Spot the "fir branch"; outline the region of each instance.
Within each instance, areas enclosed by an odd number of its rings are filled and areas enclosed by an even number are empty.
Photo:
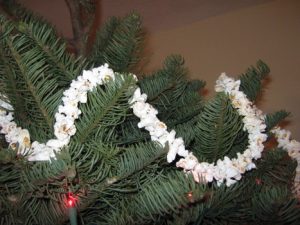
[[[77,208],[84,223],[89,224],[237,224],[243,222],[249,224],[275,223],[280,224],[299,224],[299,208],[291,192],[296,163],[289,158],[286,152],[279,150],[265,152],[262,159],[256,162],[257,170],[246,174],[240,182],[229,188],[222,186],[196,184],[193,179],[180,171],[175,172],[176,167],[163,162],[167,147],[163,149],[150,141],[150,135],[136,127],[138,120],[130,113],[128,101],[135,87],[135,82],[130,76],[116,75],[116,80],[98,88],[88,96],[88,103],[81,106],[82,115],[76,123],[78,133],[73,137],[69,146],[61,152],[53,162],[25,162],[13,151],[0,146],[0,224],[65,224],[68,220],[65,203],[67,192],[71,190],[78,198]],[[74,58],[66,53],[64,43],[58,38],[53,28],[21,7],[11,8],[11,15],[15,23],[0,16],[0,82],[1,94],[6,94],[15,109],[16,122],[29,129],[34,140],[45,140],[52,134],[53,118],[61,99],[63,90],[88,64],[80,58]],[[247,132],[243,132],[241,119],[233,108],[227,96],[220,94],[203,107],[204,103],[197,93],[204,86],[204,82],[190,82],[186,81],[187,70],[180,56],[171,56],[165,62],[164,68],[139,82],[143,92],[147,93],[149,102],[158,109],[160,118],[184,138],[186,144],[193,148],[199,160],[214,161],[226,155],[231,156],[243,151],[248,143]],[[116,71],[127,71],[135,65],[139,59],[141,36],[140,18],[133,14],[121,19],[113,18],[99,34],[88,63],[98,65],[108,62]],[[74,36],[82,50],[88,29],[83,28],[89,19],[82,16],[83,9],[89,11],[95,2],[91,0],[66,0],[73,19]],[[241,88],[251,100],[255,99],[261,88],[261,81],[269,71],[268,67],[260,61],[257,69],[252,67],[241,78]],[[269,130],[282,119],[287,116],[287,112],[281,111],[266,117],[266,122]]]
[[[113,156],[119,151],[113,147],[97,141],[98,142],[93,142],[88,144],[82,145],[74,142],[73,141],[69,147],[69,151],[72,158],[72,160],[75,164],[77,174],[79,179],[82,186],[86,185],[90,185],[99,184],[106,178],[112,174],[111,167],[112,169],[112,161]]]
[[[176,84],[180,82],[182,78],[186,76],[187,70],[184,66],[184,60],[181,56],[177,55],[172,55],[165,58],[164,65],[162,69],[155,72],[149,76],[144,77],[138,84],[142,92],[146,93],[148,97],[148,101],[155,105],[156,105],[154,101],[161,95],[167,91],[171,89],[175,89]],[[163,96],[160,97],[163,98]]]
[[[80,107],[84,116],[80,119],[82,120],[76,122],[76,126],[78,130],[77,134],[73,137],[81,143],[84,143],[87,139],[94,138],[93,135],[99,136],[100,130],[104,127],[109,127],[115,126],[123,122],[126,115],[129,107],[128,100],[131,96],[133,90],[132,88],[135,82],[132,76],[125,76],[117,75],[115,81],[108,82],[103,89],[99,86],[95,91],[88,94],[88,102]]]
[[[140,57],[142,44],[142,40],[143,32],[141,26],[141,19],[137,14],[133,13],[122,19],[120,19],[113,17],[97,34],[96,40],[92,48],[90,56],[89,61],[96,65],[100,65],[106,63],[108,63],[113,70],[119,72],[129,72],[132,67],[138,63]]]
[[[137,172],[153,162],[154,161],[167,153],[167,149],[163,149],[155,143],[149,142],[145,144],[141,144],[131,147],[127,148],[125,152],[118,157],[116,165],[117,165],[115,174],[116,173],[118,177],[127,177],[127,176]]]
[[[214,162],[218,159],[222,158],[226,155],[229,155],[230,157],[235,156],[236,153],[232,151],[233,144],[238,137],[239,133],[242,132],[243,124],[240,117],[238,113],[232,106],[229,98],[222,93],[219,93],[214,99],[207,103],[198,118],[198,123],[196,124],[195,131],[196,141],[193,147],[195,155],[201,160],[210,162]]]
[[[0,86],[2,95],[6,95],[9,99],[10,103],[14,106],[14,111],[16,111],[18,115],[25,115],[25,107],[20,90],[20,82],[17,78],[17,74],[19,73],[18,68],[12,56],[6,41],[9,38],[15,27],[11,22],[7,20],[2,16],[0,14],[0,20],[1,24],[0,28],[1,30],[0,35],[1,33],[0,40],[1,38],[0,47]],[[0,97],[3,98],[3,96]]]
[[[249,175],[253,181],[253,183],[255,179],[260,179],[266,188],[277,186],[283,186],[291,188],[292,186],[292,182],[294,177],[294,173],[297,163],[290,158],[286,152],[280,149],[272,149],[271,151],[267,151],[259,162],[257,166],[257,170],[250,174]]]
[[[1,93],[6,95],[9,99],[10,103],[14,106],[14,111],[19,115],[23,115],[26,113],[25,110],[25,106],[20,91],[18,87],[19,86],[16,77],[17,76],[15,70],[18,70],[14,64],[13,61],[12,57],[5,49],[8,47],[4,47],[4,44],[0,46],[0,81]],[[1,98],[3,97],[2,95]]]
[[[201,208],[203,207],[203,214],[198,214],[198,217],[195,223],[212,224],[238,224],[242,221],[245,221],[245,213],[241,210],[241,206],[244,202],[240,201],[244,194],[244,190],[248,187],[242,183],[241,184],[237,184],[230,187],[226,187],[223,185],[220,187],[214,186],[211,191],[211,196],[205,204]]]
[[[58,77],[59,84],[66,85],[79,74],[86,65],[85,59],[81,58],[76,58],[72,55],[67,53],[66,49],[66,45],[64,41],[59,38],[53,26],[51,26],[48,22],[24,8],[18,4],[14,4],[11,12],[14,16],[15,25],[15,29],[21,33],[31,38],[32,44],[37,48],[39,48],[44,57],[47,57],[47,61],[53,70],[52,74],[57,74],[59,78]]]
[[[265,120],[265,122],[267,126],[266,131],[268,132],[273,128],[280,122],[290,115],[290,113],[289,113],[284,110],[281,110],[272,114],[267,114]]]
[[[51,68],[56,75],[61,86],[69,85],[70,81],[76,77],[80,73],[82,69],[85,65],[85,60],[81,58],[75,58],[67,53],[65,44],[62,40],[57,37],[53,28],[39,22],[35,21],[29,21],[28,25],[22,24],[27,27],[22,31],[26,33],[34,42],[35,46],[40,49],[41,54],[47,57],[47,62],[51,67]]]
[[[198,121],[198,117],[196,116],[194,117],[189,119],[183,123],[178,124],[173,127],[171,127],[175,130],[178,137],[182,137],[184,141],[186,147],[189,148],[188,146],[189,146],[194,142],[195,138],[195,126],[196,126]]]
[[[256,98],[260,92],[262,87],[261,85],[261,81],[270,73],[270,69],[269,68],[263,61],[259,60],[256,65],[257,68],[253,67],[253,66],[249,68],[248,69],[244,75],[243,73],[240,77],[241,82],[240,87],[240,91],[242,91],[246,94],[248,99],[253,102],[254,102]]]
[[[45,23],[36,20],[32,17],[24,17],[17,27],[7,20],[3,19],[11,27],[10,33],[6,35],[2,46],[1,51],[6,51],[6,53],[11,59],[3,69],[7,68],[11,70],[5,75],[6,79],[1,82],[2,86],[6,84],[5,92],[9,96],[16,111],[16,118],[19,123],[30,130],[35,140],[41,140],[52,136],[54,114],[61,100],[63,90],[61,88],[66,86],[75,76],[79,74],[86,65],[85,61],[79,58],[75,59],[66,52],[64,43],[57,37],[52,27]],[[23,119],[28,117],[28,111],[35,109],[34,114],[35,122]],[[22,96],[17,92],[13,92],[13,88],[9,86],[9,83],[17,84],[18,91],[22,90]],[[46,132],[38,132],[39,127]],[[18,33],[12,39],[11,36],[15,33]],[[8,81],[13,76],[13,81]],[[25,89],[29,92],[24,92]],[[40,110],[40,116],[38,113]]]
[[[291,198],[289,193],[286,188],[278,187],[272,187],[269,189],[257,194],[252,200],[252,205],[251,212],[256,224],[283,224],[281,225],[295,224],[293,225],[299,224],[300,220],[300,212],[299,207],[297,207],[298,201],[292,198]]]
[[[120,203],[118,209],[112,209],[110,213],[107,216],[105,224],[138,224],[156,221],[157,217],[169,215],[178,212],[181,207],[186,207],[191,204],[190,200],[187,196],[188,193],[193,193],[194,203],[203,200],[207,194],[205,186],[197,185],[193,182],[191,177],[187,178],[181,173],[171,173],[166,176],[161,177],[148,182],[142,186],[140,192],[134,196],[124,201],[123,206]]]
[[[150,136],[149,133],[142,129],[135,129],[137,128],[138,120],[135,116],[128,116],[124,122],[116,127],[115,129],[117,133],[116,142],[115,144],[119,145],[124,146],[136,143],[144,142],[145,141],[150,140]]]
[[[35,67],[37,70],[34,71],[35,77],[30,77],[31,65],[33,65],[33,62],[28,62],[27,66],[19,51],[22,51],[26,49],[26,40],[24,40],[21,36],[20,38],[16,37],[11,41],[8,41],[8,46],[16,62],[16,63],[20,70],[22,77],[24,80],[26,86],[29,93],[27,94],[32,95],[32,102],[34,102],[31,106],[35,103],[37,105],[36,109],[40,112],[41,116],[39,119],[41,118],[45,121],[44,125],[47,125],[48,129],[52,130],[52,122],[53,124],[52,118],[48,111],[42,102],[42,98],[40,94],[38,94],[42,91],[39,91],[36,87],[34,82],[37,78],[37,74],[41,74],[39,72],[46,69],[46,67],[40,63],[36,64]],[[29,52],[28,54],[32,56]],[[40,82],[40,87],[42,86]],[[49,81],[46,82],[49,84]],[[44,80],[45,84],[46,80]]]
[[[171,128],[179,124],[183,124],[196,116],[202,109],[202,99],[198,92],[202,88],[204,87],[205,83],[200,81],[198,82],[188,82],[186,79],[187,73],[187,69],[184,65],[184,60],[181,56],[173,55],[166,58],[163,69],[157,71],[150,76],[145,77],[141,80],[139,82],[142,92],[146,93],[148,97],[148,101],[159,111],[158,117],[163,121],[167,121],[166,124]]]

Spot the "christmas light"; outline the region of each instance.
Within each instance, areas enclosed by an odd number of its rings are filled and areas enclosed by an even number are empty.
[[[257,185],[261,185],[262,184],[262,180],[258,178],[256,178],[255,181]]]
[[[68,206],[71,207],[74,205],[74,201],[72,200],[68,200]]]
[[[193,192],[191,191],[187,193],[187,197],[190,203],[194,203],[194,201]]]
[[[69,216],[70,222],[71,225],[77,225],[77,210],[75,206],[77,204],[75,204],[77,200],[72,193],[68,193],[67,202]]]
[[[76,198],[74,197],[73,196],[70,192],[68,195],[67,203],[68,207],[74,207],[76,202]]]

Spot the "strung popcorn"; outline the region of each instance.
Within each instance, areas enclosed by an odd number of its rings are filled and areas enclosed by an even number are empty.
[[[218,92],[225,92],[231,100],[233,106],[243,118],[242,120],[244,124],[243,128],[248,134],[248,145],[246,150],[242,153],[237,153],[237,158],[229,159],[226,155],[223,160],[219,159],[216,163],[198,162],[198,159],[192,153],[185,149],[184,140],[180,137],[176,137],[176,132],[172,130],[168,132],[166,124],[161,121],[157,118],[158,111],[147,102],[147,94],[142,94],[140,88],[136,88],[135,92],[129,102],[134,113],[140,120],[138,127],[149,131],[152,141],[156,141],[164,147],[168,145],[167,161],[170,162],[174,161],[177,155],[182,157],[176,164],[177,167],[183,168],[184,172],[192,174],[196,182],[206,183],[215,180],[219,186],[224,182],[228,187],[240,180],[243,173],[252,169],[256,168],[253,159],[259,159],[264,148],[263,144],[266,140],[264,117],[263,113],[259,110],[249,101],[244,93],[239,91],[240,81],[228,77],[223,72],[220,77],[216,82],[215,90]],[[13,120],[13,113],[6,113],[13,110],[12,106],[1,98],[6,100],[5,96],[0,95],[0,133],[4,134],[6,140],[12,149],[17,149],[18,154],[26,155],[29,161],[46,161],[56,158],[56,153],[60,151],[64,146],[68,145],[71,137],[76,133],[75,120],[78,119],[82,112],[78,108],[79,103],[87,103],[87,91],[93,91],[98,85],[102,85],[107,82],[115,80],[115,74],[106,64],[91,70],[84,70],[83,73],[71,82],[70,88],[64,91],[62,99],[63,104],[58,107],[58,111],[55,115],[54,134],[56,138],[47,141],[46,144],[35,141],[31,144],[28,130],[17,127],[17,124]],[[295,180],[295,190],[300,196],[300,143],[294,140],[290,140],[290,132],[276,128],[271,130],[275,135],[281,148],[286,149],[291,157],[297,160],[298,164]],[[136,75],[131,76],[137,81]]]
[[[216,82],[215,91],[218,92],[224,92],[229,94],[233,92],[231,91],[238,91],[239,89],[240,84],[240,80],[236,81],[228,77],[227,77],[225,73],[222,73],[219,78]]]
[[[290,135],[291,137],[291,132],[286,130],[279,127],[274,127],[271,131],[275,136],[278,143],[278,147],[279,147],[287,151],[290,157],[296,160],[297,162],[296,175],[294,181],[294,190],[298,197],[299,195],[300,197],[300,143],[295,140],[291,140]]]
[[[23,154],[25,153],[27,149],[29,149],[31,144],[30,141],[30,135],[27,129],[23,129],[18,133],[16,143],[18,143],[19,146],[18,147],[19,154]]]
[[[158,141],[164,148],[165,146],[165,144],[168,143],[173,143],[175,139],[176,133],[173,129],[171,132],[165,132],[165,134],[164,134],[158,138],[154,137],[156,136],[151,136],[151,139],[154,141]]]
[[[136,116],[140,118],[140,122],[138,124],[138,128],[144,128],[149,131],[151,136],[151,140],[157,141],[164,147],[168,141],[169,149],[167,156],[167,161],[172,162],[175,158],[177,154],[184,157],[188,155],[188,151],[185,148],[182,138],[175,138],[175,131],[167,132],[167,126],[157,118],[157,110],[153,108],[150,104],[146,103],[147,95],[145,94],[141,94],[140,88],[137,88],[134,93],[133,96],[129,102],[133,111]]]
[[[239,114],[243,116],[244,130],[248,132],[248,147],[243,154],[239,153],[237,154],[237,158],[230,159],[225,156],[223,160],[219,159],[216,164],[209,164],[204,162],[198,163],[194,157],[189,157],[179,160],[176,165],[182,168],[186,171],[192,173],[196,182],[211,182],[212,180],[216,180],[218,185],[222,184],[224,180],[227,186],[229,186],[241,179],[241,174],[256,167],[252,160],[257,159],[261,157],[261,153],[264,149],[263,142],[267,140],[267,135],[263,133],[266,127],[262,113],[255,107],[253,107],[251,102],[249,101],[244,93],[239,91],[240,81],[235,81],[231,78],[227,77],[225,73],[222,73],[220,77],[216,82],[215,90],[218,92],[224,92],[228,94],[232,102],[233,107],[236,108]],[[194,168],[190,168],[192,164]]]
[[[19,128],[15,122],[11,120],[13,120],[13,114],[11,113],[6,114],[6,110],[0,109],[0,133],[5,134],[5,138],[9,145],[12,149],[17,149],[19,154],[25,154],[27,150],[30,146],[30,136],[28,130]],[[12,107],[7,103],[1,100],[0,99],[0,103],[1,107],[6,108],[12,111]]]
[[[141,92],[140,88],[137,88],[133,94],[133,95],[131,99],[130,101],[129,99],[129,104],[138,103],[145,103],[147,99],[147,95],[143,93],[142,95]]]
[[[8,111],[12,111],[13,109],[13,108],[8,102],[6,96],[5,96],[0,93],[0,114],[1,116],[6,114],[7,109]]]
[[[63,115],[68,115],[72,118],[77,119],[81,113],[81,110],[76,107],[78,106],[75,106],[74,102],[69,103],[68,101],[66,104],[67,105],[62,106],[62,105],[59,106],[58,111],[59,112],[58,115],[65,114]]]
[[[212,182],[214,177],[213,174],[215,173],[214,171],[215,169],[213,165],[205,162],[201,163],[197,163],[195,167],[191,170],[190,170],[192,174],[195,181],[199,183],[199,182],[203,183],[202,182],[208,183],[206,182]]]
[[[184,169],[184,171],[189,171],[194,169],[194,168],[198,163],[198,159],[194,156],[192,152],[190,152],[186,157],[179,160],[176,165],[177,165],[177,167],[185,168]]]
[[[75,120],[78,119],[81,112],[78,108],[78,103],[87,103],[87,92],[93,90],[97,85],[101,85],[116,78],[113,72],[106,63],[105,65],[89,70],[84,70],[82,75],[78,76],[77,79],[72,81],[69,89],[65,90],[63,94],[62,103],[58,108],[58,111],[55,115],[54,134],[56,138],[54,139],[48,140],[46,144],[36,142],[30,143],[30,136],[28,130],[19,128],[13,120],[13,113],[7,113],[6,110],[13,110],[13,108],[7,103],[0,99],[0,132],[5,135],[6,140],[11,148],[14,149],[18,148],[18,153],[24,155],[28,155],[28,161],[45,161],[55,158],[55,154],[61,150],[64,146],[68,145],[71,137],[76,133]]]
[[[229,186],[241,179],[241,174],[256,167],[252,160],[255,159],[259,159],[264,148],[263,142],[267,140],[267,135],[264,133],[266,126],[264,122],[264,117],[260,111],[249,101],[244,93],[239,91],[240,81],[235,81],[231,78],[227,77],[224,72],[217,81],[216,84],[216,92],[226,92],[232,101],[232,104],[243,117],[244,126],[243,129],[248,132],[248,147],[243,154],[239,153],[237,155],[238,157],[231,160],[225,156],[223,160],[219,159],[216,164],[211,164],[204,162],[199,163],[196,157],[186,149],[182,138],[175,138],[176,132],[174,131],[168,132],[166,125],[157,118],[157,112],[150,104],[146,103],[147,96],[145,94],[141,94],[140,88],[137,88],[130,102],[134,114],[141,119],[137,126],[140,128],[144,128],[149,131],[152,141],[157,141],[164,147],[168,142],[169,148],[167,156],[167,161],[172,162],[176,157],[178,155],[183,157],[176,164],[177,167],[183,168],[185,172],[192,174],[196,182],[209,182],[216,180],[219,185],[225,181],[227,186]]]
[[[157,139],[163,135],[167,133],[167,128],[166,124],[160,121],[156,121],[154,124],[154,126],[149,127],[148,130],[149,131],[151,136],[152,136],[156,139]]]
[[[51,158],[55,159],[56,158],[54,149],[42,143],[39,143],[36,141],[32,143],[30,151],[28,157],[28,161],[47,161],[51,159]]]
[[[63,140],[68,138],[76,133],[76,128],[74,124],[74,120],[71,119],[67,117],[60,119],[54,126],[54,133],[58,140]]]

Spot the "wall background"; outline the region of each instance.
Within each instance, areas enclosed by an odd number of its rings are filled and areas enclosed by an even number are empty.
[[[124,15],[130,11],[135,10],[141,14],[144,19],[145,26],[148,31],[147,50],[151,60],[144,70],[149,71],[159,68],[167,55],[174,53],[183,55],[191,73],[190,78],[204,79],[207,83],[208,98],[214,94],[214,83],[222,71],[230,75],[236,75],[245,71],[248,66],[255,64],[258,59],[265,61],[271,68],[271,78],[267,85],[259,107],[266,112],[273,112],[282,108],[293,113],[286,128],[292,130],[294,138],[300,140],[300,16],[300,1],[296,0],[212,0],[172,0],[103,0],[98,2],[97,13],[97,22],[100,26],[110,15]],[[66,37],[72,37],[72,32],[68,10],[63,0],[19,0],[28,7],[43,15],[54,24],[62,35]]]

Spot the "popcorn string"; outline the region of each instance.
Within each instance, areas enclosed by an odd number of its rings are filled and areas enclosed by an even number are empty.
[[[181,137],[176,137],[176,132],[173,130],[168,133],[166,124],[160,121],[157,117],[158,112],[153,106],[146,102],[147,98],[146,94],[142,94],[140,88],[136,88],[135,92],[129,102],[134,114],[140,119],[137,127],[146,129],[150,134],[152,141],[157,141],[164,147],[168,142],[169,148],[167,155],[167,160],[170,164],[178,155],[182,157],[176,164],[177,167],[183,168],[184,172],[191,173],[195,181],[207,183],[215,180],[219,186],[224,182],[228,186],[230,186],[238,181],[246,171],[249,171],[256,167],[252,159],[259,159],[264,148],[263,144],[266,140],[268,135],[264,134],[266,126],[263,113],[252,104],[243,92],[239,91],[240,84],[240,80],[235,81],[222,73],[216,83],[215,88],[216,92],[225,92],[230,98],[233,106],[243,118],[243,129],[248,132],[248,145],[246,150],[242,154],[237,152],[237,158],[229,159],[226,155],[223,160],[219,159],[216,163],[198,162],[197,158],[185,148],[184,142]],[[23,155],[28,154],[28,161],[46,161],[52,158],[55,159],[55,153],[61,152],[59,151],[70,142],[70,138],[76,133],[75,121],[81,113],[77,103],[87,103],[87,93],[92,90],[98,85],[102,85],[116,78],[114,73],[107,64],[91,70],[84,70],[82,75],[78,76],[77,79],[72,81],[70,88],[64,91],[62,101],[64,102],[58,107],[58,111],[55,115],[54,134],[56,138],[48,140],[45,144],[34,141],[31,145],[29,130],[18,127],[13,120],[13,113],[8,113],[5,109],[12,111],[12,105],[0,99],[0,133],[4,134],[7,142],[12,149],[17,149],[18,153]],[[290,141],[290,132],[276,127],[271,132],[275,134],[280,147],[287,151],[291,157],[298,161],[297,174],[295,180],[295,186],[300,194],[300,143],[294,140]],[[131,74],[136,80],[136,76]]]

